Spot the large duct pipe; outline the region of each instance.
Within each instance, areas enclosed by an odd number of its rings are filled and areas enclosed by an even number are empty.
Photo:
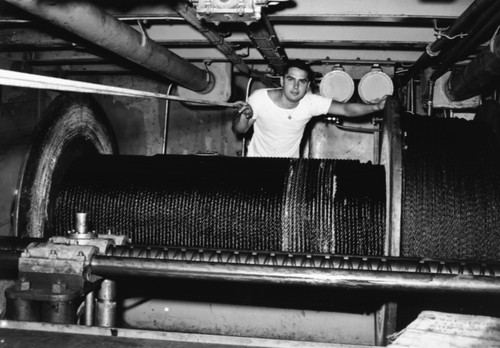
[[[448,38],[453,37],[462,33],[462,32],[467,30],[471,23],[477,22],[479,16],[490,16],[494,12],[487,9],[496,2],[493,0],[476,0],[461,14],[446,32],[446,36],[442,36],[428,46],[426,50],[409,69],[402,79],[402,83],[404,84],[410,80],[416,74],[431,64],[433,60],[439,53],[448,49],[456,42]]]
[[[494,15],[483,18],[484,16],[479,17],[472,27],[467,37],[449,51],[442,61],[440,65],[432,75],[431,74],[430,81],[435,81],[440,77],[455,63],[463,59],[477,47],[489,39],[494,34],[495,30],[500,24],[500,2],[497,2],[488,10]]]
[[[199,68],[163,47],[101,9],[88,2],[75,2],[71,1],[65,2],[37,0],[5,0],[13,5],[44,19],[57,26],[67,30],[107,50],[119,55],[152,71],[178,84],[196,92],[205,94],[211,91],[215,82],[211,74],[205,70]]]
[[[499,81],[500,75],[500,35],[497,35],[492,41],[492,45],[477,56],[461,71],[454,71],[449,79],[445,90],[448,97],[452,100],[464,100],[472,97],[490,89]]]

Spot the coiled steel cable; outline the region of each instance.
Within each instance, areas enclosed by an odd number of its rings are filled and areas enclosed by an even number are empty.
[[[136,244],[179,246],[183,247],[302,252],[321,252],[365,255],[382,255],[385,226],[385,184],[383,167],[348,161],[309,159],[286,159],[167,155],[150,157],[128,156],[94,156],[80,159],[69,168],[54,205],[56,234],[62,235],[72,228],[75,212],[86,212],[97,233],[125,234]]]
[[[498,260],[500,256],[500,180],[500,154],[491,130],[479,122],[460,119],[431,118],[423,116],[409,116],[404,120],[403,127],[406,135],[403,162],[402,241],[402,255],[410,257],[426,257],[448,259],[475,260]]]

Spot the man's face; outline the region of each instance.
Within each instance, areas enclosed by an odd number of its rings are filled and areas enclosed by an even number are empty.
[[[301,69],[292,66],[284,76],[282,81],[283,89],[283,93],[287,99],[293,102],[297,102],[301,100],[307,92],[309,85],[308,77],[307,72]]]

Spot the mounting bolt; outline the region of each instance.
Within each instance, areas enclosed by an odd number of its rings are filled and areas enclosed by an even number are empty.
[[[56,250],[52,249],[53,250],[50,250],[48,257],[50,259],[57,259],[57,254]]]
[[[90,267],[85,267],[83,271],[83,277],[86,281],[90,281],[92,277],[92,275]]]
[[[31,285],[29,281],[25,280],[21,280],[20,283],[20,290],[22,291],[26,291],[30,290]]]
[[[56,281],[56,282],[52,284],[52,292],[58,294],[59,294],[63,292],[67,289],[67,285],[66,283],[59,280]]]
[[[86,259],[86,257],[83,251],[79,250],[81,251],[78,251],[76,258],[77,260],[82,261],[84,262]]]

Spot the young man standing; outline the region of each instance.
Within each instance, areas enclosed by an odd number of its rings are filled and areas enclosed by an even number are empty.
[[[375,104],[347,103],[340,103],[328,98],[310,93],[309,88],[313,77],[313,73],[310,67],[302,61],[294,60],[289,62],[281,79],[282,88],[268,89],[261,89],[254,92],[249,98],[248,102],[237,102],[238,113],[233,122],[233,130],[238,133],[246,133],[253,124],[254,132],[248,148],[248,156],[257,157],[299,157],[300,143],[306,125],[313,116],[328,114],[351,117],[361,116],[382,110],[385,106],[385,98]]]

